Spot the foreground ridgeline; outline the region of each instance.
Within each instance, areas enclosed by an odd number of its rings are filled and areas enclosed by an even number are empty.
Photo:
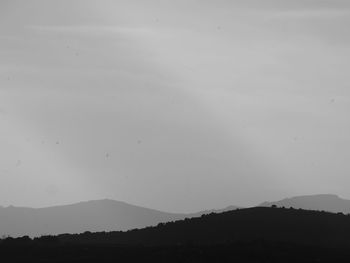
[[[70,259],[76,262],[85,262],[92,259],[108,262],[118,259],[133,261],[148,259],[158,263],[164,261],[171,262],[205,262],[238,260],[242,262],[269,262],[274,260],[288,262],[306,262],[315,261],[319,262],[346,261],[350,256],[350,216],[339,213],[338,214],[289,208],[265,207],[254,207],[256,208],[239,209],[223,213],[204,215],[200,217],[173,222],[159,224],[156,226],[122,232],[101,232],[95,233],[87,232],[79,234],[64,234],[56,236],[44,236],[32,239],[28,237],[2,239],[0,245],[0,251],[5,258],[7,257],[14,261],[24,259],[37,259],[45,262],[54,256],[55,262],[65,262]]]

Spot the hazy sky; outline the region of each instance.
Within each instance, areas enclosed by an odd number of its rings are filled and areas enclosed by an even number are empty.
[[[350,199],[350,2],[346,0],[179,0],[169,1],[69,0],[0,0],[0,204],[38,207],[92,199],[111,198],[153,208],[176,212],[194,211],[231,205],[254,205],[261,202],[300,194],[331,193]]]

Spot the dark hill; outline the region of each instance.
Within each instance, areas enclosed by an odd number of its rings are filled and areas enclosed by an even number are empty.
[[[256,240],[263,240],[277,242],[288,242],[305,245],[313,245],[329,247],[350,247],[350,216],[325,212],[321,212],[296,209],[273,208],[257,207],[255,208],[242,209],[216,214],[203,215],[202,217],[161,224],[155,227],[150,227],[138,230],[133,230],[125,232],[93,233],[87,233],[76,235],[59,235],[58,240],[65,243],[108,244],[131,245],[140,244],[148,246],[192,244],[197,245],[209,245],[239,242],[248,242]]]
[[[350,215],[294,209],[257,207],[214,214],[204,215],[200,217],[167,223],[162,223],[157,226],[123,232],[106,232],[75,234],[66,234],[55,236],[45,236],[33,239],[28,237],[16,238],[7,238],[0,241],[0,252],[2,259],[8,262],[129,262],[274,262],[296,262],[300,263],[313,262],[348,262],[350,257]]]

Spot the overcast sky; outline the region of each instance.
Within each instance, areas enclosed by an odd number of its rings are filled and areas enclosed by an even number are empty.
[[[10,205],[39,207],[93,199],[110,198],[148,207],[175,212],[187,212],[233,205],[246,206],[300,194],[331,193],[350,199],[350,2],[346,0],[202,0],[150,1],[88,0],[0,0],[0,205]]]

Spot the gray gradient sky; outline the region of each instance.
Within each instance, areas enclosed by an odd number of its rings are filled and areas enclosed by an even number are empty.
[[[0,204],[38,207],[106,197],[173,212],[185,212],[230,205],[254,205],[263,201],[301,194],[334,193],[350,199],[350,73],[350,2],[338,0],[244,0],[129,1],[95,0],[0,0]]]

